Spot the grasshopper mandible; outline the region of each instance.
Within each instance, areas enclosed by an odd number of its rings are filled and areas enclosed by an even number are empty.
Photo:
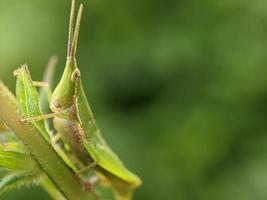
[[[74,29],[75,1],[72,0],[69,27],[67,58],[65,69],[61,79],[52,94],[50,104],[51,114],[44,115],[27,118],[22,120],[25,121],[34,123],[38,121],[49,118],[53,118],[53,123],[55,128],[59,133],[64,142],[66,142],[77,156],[80,161],[86,166],[96,174],[102,182],[108,183],[112,188],[115,194],[117,200],[127,200],[131,199],[132,193],[135,188],[141,185],[142,182],[139,177],[129,171],[115,153],[111,149],[101,135],[90,107],[83,88],[81,80],[81,74],[78,68],[76,60],[76,53],[81,19],[83,8],[83,4],[80,5],[75,27]]]

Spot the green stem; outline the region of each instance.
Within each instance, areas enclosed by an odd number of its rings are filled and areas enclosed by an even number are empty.
[[[51,197],[55,200],[66,200],[64,196],[60,193],[51,181],[51,180],[46,177],[44,177],[41,184],[44,190],[46,190],[46,192],[50,194]]]
[[[33,158],[42,170],[62,194],[69,200],[96,200],[95,196],[92,192],[84,191],[79,181],[79,180],[58,155],[51,146],[41,135],[38,131],[32,124],[28,123],[23,123],[19,120],[23,117],[19,114],[17,102],[13,95],[0,80],[0,117],[7,126],[12,129],[25,145],[27,147]]]

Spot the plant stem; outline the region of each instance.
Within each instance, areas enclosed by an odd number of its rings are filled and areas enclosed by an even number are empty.
[[[23,117],[19,113],[17,102],[14,96],[0,80],[0,117],[3,121],[11,130],[15,132],[18,137],[25,145],[29,151],[32,157],[36,162],[40,168],[47,176],[57,188],[63,195],[66,199],[71,200],[96,200],[95,195],[91,192],[85,191],[83,190],[79,180],[58,155],[54,150],[50,144],[45,140],[34,126],[30,123],[23,123],[19,120]]]

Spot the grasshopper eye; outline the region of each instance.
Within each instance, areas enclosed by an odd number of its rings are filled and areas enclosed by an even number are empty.
[[[75,83],[80,77],[81,75],[80,71],[77,67],[73,72],[71,76],[71,81]]]
[[[50,104],[50,108],[53,112],[57,111],[60,107],[60,103],[58,101],[54,101],[54,102]]]
[[[50,104],[50,109],[54,112],[56,112],[58,109],[60,105],[59,104],[57,101],[54,101],[54,102]]]
[[[68,104],[67,107],[64,101],[61,101],[61,99],[57,99],[59,100],[56,100],[52,102],[51,101],[50,107],[51,111],[56,112],[61,112],[63,110],[68,109]]]

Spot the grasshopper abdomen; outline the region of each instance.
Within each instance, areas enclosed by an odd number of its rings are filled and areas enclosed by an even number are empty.
[[[86,166],[92,162],[92,160],[88,154],[85,148],[83,147],[82,142],[85,137],[84,131],[82,129],[80,124],[75,120],[71,120],[59,118],[55,117],[53,120],[54,127],[57,131],[64,143],[69,145],[70,149],[71,152],[74,153],[79,160],[74,159],[73,162],[78,163],[82,162],[82,164]],[[80,166],[81,169],[84,166]]]
[[[83,128],[82,130],[82,126],[78,123],[76,123],[71,127],[73,135],[79,143],[83,143],[82,142],[85,138],[85,134]]]

